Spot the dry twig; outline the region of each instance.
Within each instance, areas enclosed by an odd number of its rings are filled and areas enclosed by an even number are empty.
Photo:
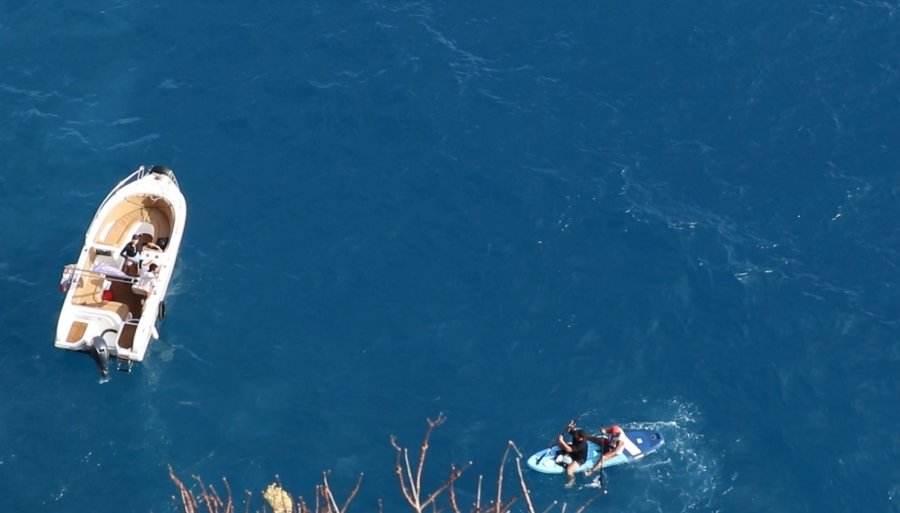
[[[508,441],[509,447],[515,451],[516,457],[515,461],[521,489],[526,502],[527,508],[529,513],[535,513],[534,507],[531,498],[530,490],[528,488],[524,476],[521,463],[523,456],[513,441]]]
[[[179,491],[181,500],[185,513],[196,513],[197,509],[197,504],[193,495],[186,487],[183,483],[175,474],[170,464],[168,470],[169,476]]]
[[[421,482],[431,435],[435,427],[442,425],[447,418],[441,412],[435,420],[427,419],[428,427],[424,436],[415,472],[410,463],[408,450],[400,446],[395,436],[391,436],[390,441],[397,454],[395,469],[401,492],[409,505],[417,513],[421,513],[428,507],[437,508],[436,499],[446,490],[452,487],[454,483],[463,473],[470,464],[466,464],[461,469],[451,465],[450,475],[446,481],[423,500]],[[453,507],[453,499],[451,499],[451,507]],[[452,497],[456,492],[451,492]]]

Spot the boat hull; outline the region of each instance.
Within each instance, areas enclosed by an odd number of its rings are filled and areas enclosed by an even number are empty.
[[[59,316],[55,340],[55,347],[72,350],[88,351],[95,337],[102,337],[108,344],[110,353],[119,360],[131,362],[143,360],[152,338],[158,338],[157,324],[173,274],[186,223],[186,202],[173,172],[160,166],[146,168],[142,166],[119,183],[100,205],[85,235],[85,241],[76,263],[67,267],[60,284],[66,295]],[[123,255],[122,250],[133,238],[140,251],[133,258]]]

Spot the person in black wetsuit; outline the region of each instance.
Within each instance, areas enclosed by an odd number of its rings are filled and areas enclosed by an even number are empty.
[[[574,485],[575,479],[574,474],[582,464],[586,461],[588,452],[588,438],[585,432],[580,429],[575,429],[574,425],[570,424],[568,431],[572,438],[571,442],[567,443],[561,434],[558,438],[558,444],[561,450],[556,459],[557,463],[565,465],[567,478],[566,487],[570,487]]]
[[[136,274],[137,272],[137,268],[139,249],[138,247],[139,243],[139,239],[138,235],[134,235],[131,240],[122,250],[119,254],[125,259],[122,270],[127,273],[130,271]],[[134,264],[135,268],[132,268],[132,264]]]

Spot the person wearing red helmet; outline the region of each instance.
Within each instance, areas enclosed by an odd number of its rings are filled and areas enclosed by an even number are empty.
[[[620,438],[624,433],[622,429],[617,425],[613,425],[608,428],[601,428],[601,433],[607,437],[603,446],[605,450],[594,466],[589,470],[585,471],[585,475],[588,476],[598,469],[602,467],[603,462],[621,453],[625,448],[625,442]]]

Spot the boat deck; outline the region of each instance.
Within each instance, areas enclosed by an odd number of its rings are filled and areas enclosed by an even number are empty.
[[[144,307],[142,301],[145,297],[132,292],[131,284],[120,282],[112,282],[110,288],[116,301],[126,305],[134,320],[140,319]],[[133,339],[135,331],[134,325],[130,324],[125,324],[119,338],[119,346],[126,349],[131,349],[133,346]]]

